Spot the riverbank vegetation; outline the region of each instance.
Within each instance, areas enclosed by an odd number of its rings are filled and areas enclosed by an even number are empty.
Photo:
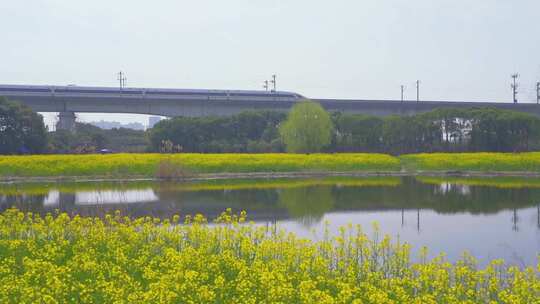
[[[513,174],[535,174],[540,172],[540,152],[528,153],[451,153],[413,154],[396,157],[390,155],[362,153],[308,154],[198,154],[187,153],[167,154],[118,154],[96,155],[44,155],[22,156],[0,156],[0,178],[27,177],[74,177],[127,178],[145,177],[150,178],[181,179],[204,175],[264,173],[272,174],[283,173],[329,174],[334,173],[387,173],[391,174],[444,173],[467,173],[488,174],[492,173]],[[163,172],[163,168],[167,168],[167,172]]]
[[[32,176],[42,177],[83,176],[118,177],[155,177],[160,164],[165,161],[170,166],[176,166],[192,174],[272,172],[337,172],[400,171],[400,164],[398,159],[389,155],[377,154],[195,154],[182,153],[178,154],[120,154],[98,155],[46,155],[24,156],[0,156],[0,177]]]
[[[218,225],[209,226],[202,216],[185,217],[182,226],[178,216],[163,220],[148,217],[132,220],[117,214],[107,216],[103,219],[79,217],[70,218],[67,214],[40,216],[11,209],[0,215],[0,301],[4,303],[60,302],[109,303],[115,302],[138,303],[171,303],[175,302],[210,303],[251,303],[270,302],[293,303],[458,303],[534,303],[540,295],[540,283],[536,267],[519,268],[505,265],[501,260],[492,261],[486,268],[479,269],[473,256],[465,254],[459,262],[451,263],[441,255],[434,259],[427,259],[427,249],[422,249],[419,257],[411,257],[411,247],[401,240],[395,241],[377,232],[370,237],[363,232],[360,226],[342,228],[337,236],[331,237],[327,234],[319,241],[310,241],[271,227],[244,224],[245,214],[236,215],[226,212],[217,219]]]
[[[468,172],[509,172],[513,171],[530,172],[540,172],[540,152],[532,152],[528,153],[431,153],[404,155],[400,157],[401,163],[404,169],[411,172],[425,171]]]

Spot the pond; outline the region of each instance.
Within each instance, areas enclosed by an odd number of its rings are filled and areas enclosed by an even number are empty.
[[[119,210],[130,217],[149,216],[169,218],[176,214],[184,215],[200,213],[211,219],[216,217],[227,208],[231,208],[235,213],[246,209],[249,219],[260,225],[276,225],[301,236],[314,239],[322,238],[325,228],[334,235],[340,226],[361,224],[365,232],[373,234],[373,222],[377,222],[382,233],[412,244],[415,252],[424,245],[429,248],[431,257],[443,251],[451,261],[458,260],[465,250],[478,258],[481,265],[492,259],[503,258],[507,263],[523,266],[536,264],[540,249],[540,179],[511,177],[499,178],[417,177],[374,177],[366,178],[338,177],[315,179],[280,179],[212,180],[193,182],[167,182],[145,181],[117,182],[25,183],[0,183],[0,207],[2,211],[11,207],[43,214],[59,211],[86,216],[101,216]]]

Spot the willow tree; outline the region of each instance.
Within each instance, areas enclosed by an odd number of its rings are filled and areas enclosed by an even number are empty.
[[[333,125],[329,114],[317,103],[309,101],[304,101],[295,105],[289,113],[287,119],[280,127],[280,134],[288,152],[297,153],[304,153],[319,152],[326,146],[330,144],[332,139]]]

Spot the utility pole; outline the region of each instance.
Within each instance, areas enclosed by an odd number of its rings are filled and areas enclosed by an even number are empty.
[[[276,74],[273,74],[272,76],[272,80],[269,82],[272,84],[273,88],[272,92],[276,92]]]
[[[516,81],[519,76],[517,73],[510,76],[513,78],[513,84],[512,82],[511,86],[513,93],[513,103],[517,103],[517,95],[518,91],[517,90],[519,85],[518,85]]]
[[[417,98],[417,102],[421,101],[420,100],[419,97],[420,81],[421,80],[417,80],[416,83]]]
[[[266,79],[263,83],[263,88],[266,90],[264,91],[268,91],[269,87],[269,81],[267,80]]]
[[[536,104],[540,104],[540,82],[539,80],[536,84]]]
[[[405,101],[404,100],[404,85],[401,85],[401,102]]]
[[[117,78],[119,81],[120,90],[121,90],[125,87],[125,83],[127,79],[125,76],[125,75],[121,70],[118,74],[118,78]]]

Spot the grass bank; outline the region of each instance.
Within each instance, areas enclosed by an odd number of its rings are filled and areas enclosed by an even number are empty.
[[[448,172],[505,173],[540,173],[540,151],[530,153],[458,153],[454,154],[442,153],[405,155],[398,157],[382,154],[269,154],[124,154],[98,155],[47,155],[25,156],[0,156],[0,178],[23,177],[85,177],[116,178],[197,176],[201,174],[220,175],[234,174],[265,173],[273,174],[282,173],[320,173],[345,172],[354,173],[380,172],[395,173],[403,172],[416,173],[429,172],[440,173]]]
[[[419,262],[414,262],[409,244],[394,241],[376,232],[372,239],[363,233],[361,227],[344,227],[337,237],[325,236],[322,241],[313,242],[267,226],[239,225],[245,221],[244,214],[236,215],[226,212],[217,219],[218,225],[208,225],[202,216],[186,217],[183,222],[191,225],[175,225],[181,221],[177,216],[164,220],[148,217],[132,220],[117,214],[108,216],[103,219],[78,217],[71,218],[65,214],[44,217],[11,209],[0,215],[0,301],[4,303],[65,302],[89,303],[322,303],[536,303],[540,294],[539,265],[522,269],[507,266],[500,260],[493,261],[485,268],[479,269],[474,258],[468,255],[456,263],[449,263],[443,255],[431,260],[427,258],[427,249],[420,252]]]

